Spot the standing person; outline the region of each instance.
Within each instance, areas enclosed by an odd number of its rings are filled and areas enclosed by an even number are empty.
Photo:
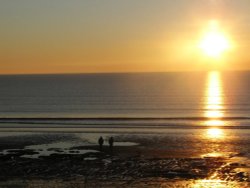
[[[113,152],[113,145],[114,141],[113,137],[110,137],[109,139],[109,143],[110,151]]]
[[[102,137],[103,136],[101,136],[98,141],[99,145],[100,151],[102,151],[102,148],[104,141]]]

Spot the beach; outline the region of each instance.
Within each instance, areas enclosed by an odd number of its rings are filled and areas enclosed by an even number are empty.
[[[250,160],[249,156],[250,146],[249,131],[225,129],[220,136],[209,135],[209,129],[190,129],[186,130],[178,129],[163,129],[161,133],[151,131],[151,133],[140,131],[142,132],[126,133],[116,132],[104,133],[100,132],[90,133],[79,132],[73,133],[37,132],[9,132],[1,133],[0,144],[1,152],[0,156],[1,160],[0,164],[1,172],[0,177],[2,186],[14,184],[26,187],[52,187],[56,185],[60,187],[70,186],[75,187],[168,187],[178,186],[185,187],[214,187],[215,183],[217,187],[249,187]],[[100,152],[97,141],[100,135],[104,137],[104,143],[103,150]],[[108,137],[114,137],[114,147],[112,152],[107,143]]]
[[[16,1],[0,0],[0,121],[0,188],[147,188],[250,188],[250,44],[250,0],[225,1],[221,0],[128,0],[124,1],[112,0],[103,1],[99,0],[28,0]]]
[[[240,188],[249,187],[250,161],[250,116],[249,89],[248,85],[250,76],[249,72],[219,72],[214,71],[205,73],[200,72],[166,73],[98,74],[60,75],[34,75],[0,76],[0,104],[0,187],[139,187],[205,187],[209,188],[232,187]],[[101,151],[98,141],[103,136],[104,145]],[[114,140],[113,149],[109,145],[109,140],[112,136]]]

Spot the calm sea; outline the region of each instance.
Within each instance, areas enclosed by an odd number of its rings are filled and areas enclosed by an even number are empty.
[[[12,126],[16,124],[20,126],[29,124],[35,126],[39,124],[45,126],[55,125],[74,126],[110,125],[115,126],[184,126],[229,126],[237,128],[247,128],[250,124],[250,72],[220,72],[213,71],[209,72],[165,73],[146,73],[100,74],[50,75],[16,75],[0,76],[0,126]]]

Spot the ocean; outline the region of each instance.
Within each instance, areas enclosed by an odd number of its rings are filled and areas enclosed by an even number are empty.
[[[68,183],[76,184],[79,180],[81,187],[91,182],[87,179],[91,179],[98,188],[104,182],[111,182],[113,186],[118,185],[120,181],[127,182],[128,187],[133,183],[138,183],[135,187],[145,187],[145,181],[154,187],[162,186],[167,183],[172,187],[249,187],[250,173],[250,105],[250,72],[225,72],[212,71],[208,72],[138,73],[50,75],[10,75],[0,76],[0,155],[1,177],[19,177],[22,185],[28,177],[46,179],[44,187],[48,187],[46,177],[55,177],[63,180],[67,177],[72,178]],[[104,141],[103,150],[98,146],[98,140],[102,136]],[[114,143],[113,147],[109,146],[109,140],[112,136]]]
[[[51,127],[56,126],[57,128],[71,126],[77,127],[94,126],[129,127],[142,126],[155,127],[185,127],[230,126],[230,128],[249,128],[250,122],[250,72],[225,72],[211,71],[209,72],[180,72],[158,73],[116,73],[94,74],[74,74],[42,75],[4,75],[0,76],[0,124],[1,128],[29,126],[34,127]]]

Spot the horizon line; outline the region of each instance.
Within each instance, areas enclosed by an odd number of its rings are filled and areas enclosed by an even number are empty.
[[[246,72],[250,71],[250,70],[246,69],[242,70],[219,70],[213,69],[215,70],[185,70],[187,71],[182,70],[176,71],[178,70],[172,71],[135,71],[117,72],[70,72],[60,73],[55,72],[47,73],[0,73],[0,76],[14,76],[37,75],[73,75],[90,74],[142,74],[149,73],[147,74],[153,73],[151,74],[160,73],[176,73],[193,72],[209,72],[213,71],[224,72]]]

